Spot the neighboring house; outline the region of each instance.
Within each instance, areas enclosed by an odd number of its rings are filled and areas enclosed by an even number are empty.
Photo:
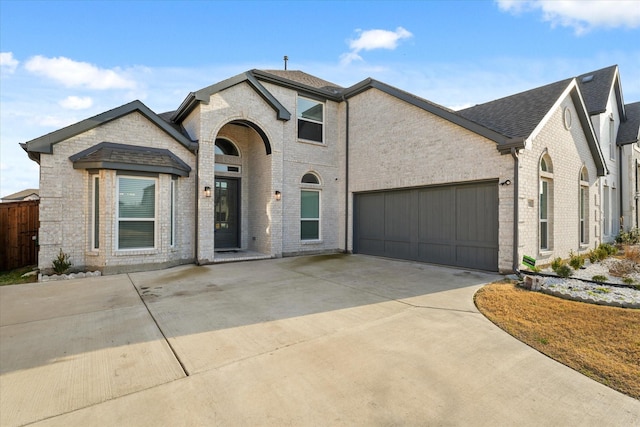
[[[620,182],[622,187],[621,212],[624,231],[638,227],[640,223],[639,217],[640,209],[639,203],[640,195],[640,149],[639,145],[640,137],[640,102],[639,102],[624,105],[627,120],[620,124],[617,136],[617,142],[620,152],[619,157],[620,161],[619,166]]]
[[[346,89],[300,71],[252,70],[189,94],[176,111],[157,115],[138,100],[21,145],[41,167],[40,244],[40,268],[45,270],[62,247],[77,268],[100,269],[105,274],[159,268],[193,262],[204,264],[227,259],[227,252],[245,251],[271,257],[345,251],[495,271],[512,271],[525,253],[542,261],[595,247],[600,240],[599,194],[602,180],[614,168],[607,162],[578,79],[571,79],[456,112],[370,78]]]
[[[2,203],[11,202],[25,201],[34,200],[39,200],[39,189],[27,189],[19,192],[8,195],[2,198],[1,201]]]

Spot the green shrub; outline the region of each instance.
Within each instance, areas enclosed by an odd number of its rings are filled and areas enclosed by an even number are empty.
[[[603,275],[596,275],[592,277],[592,280],[596,282],[606,282],[608,279],[608,277]]]
[[[559,266],[556,270],[554,270],[559,277],[565,278],[569,277],[574,273],[569,265],[564,264]]]
[[[628,285],[633,285],[635,283],[634,279],[633,279],[629,277],[625,277],[622,279],[623,283],[624,283]]]
[[[57,258],[52,261],[53,269],[57,274],[64,274],[69,270],[72,265],[70,261],[70,256],[62,251],[61,247]]]
[[[615,246],[607,243],[604,243],[600,244],[598,249],[600,250],[601,249],[607,253],[607,256],[609,256],[617,254],[618,250]]]
[[[636,244],[640,242],[640,231],[638,228],[634,228],[626,232],[621,232],[615,239],[616,243],[627,245],[631,245]]]
[[[558,257],[552,261],[551,266],[552,270],[557,273],[557,271],[561,266],[565,265],[564,259],[563,261],[562,258]]]
[[[572,252],[571,251],[570,256],[569,265],[575,270],[577,270],[581,268],[584,264],[584,258],[581,256]]]
[[[596,250],[590,250],[587,256],[590,262],[593,264],[599,261],[599,259],[598,254]]]

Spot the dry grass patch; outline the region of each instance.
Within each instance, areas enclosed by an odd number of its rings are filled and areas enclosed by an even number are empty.
[[[481,288],[475,296],[475,304],[483,314],[502,329],[537,350],[587,376],[612,388],[640,400],[640,310],[601,306],[567,300],[519,288],[512,284],[494,283]]]

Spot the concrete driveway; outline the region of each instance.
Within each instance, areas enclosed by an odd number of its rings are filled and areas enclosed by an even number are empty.
[[[171,426],[230,425],[481,425],[574,425],[640,425],[640,402],[610,389],[546,357],[509,336],[483,317],[475,308],[472,295],[484,284],[499,277],[490,274],[356,255],[329,255],[204,266],[184,266],[160,271],[0,288],[0,425],[86,426],[91,425]]]

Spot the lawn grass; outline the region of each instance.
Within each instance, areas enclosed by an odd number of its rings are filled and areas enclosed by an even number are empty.
[[[25,267],[9,271],[4,271],[0,272],[0,286],[7,285],[17,284],[28,283],[36,282],[38,277],[35,275],[24,278],[20,277],[24,274],[33,271],[34,266]]]
[[[634,398],[640,399],[640,310],[602,306],[566,300],[548,295],[519,288],[509,283],[494,283],[481,288],[475,296],[476,306],[485,316],[498,326],[516,338],[544,354],[599,382]]]

